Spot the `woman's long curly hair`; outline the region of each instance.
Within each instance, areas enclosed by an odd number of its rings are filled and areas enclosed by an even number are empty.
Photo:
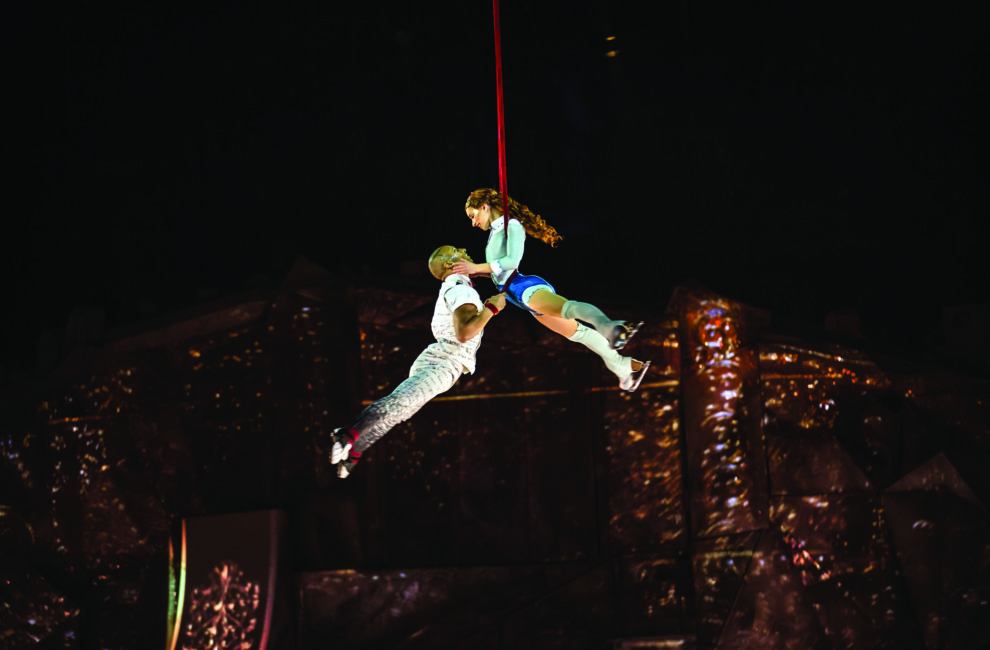
[[[490,187],[476,190],[470,194],[464,207],[478,208],[486,203],[503,214],[508,214],[509,218],[516,219],[523,225],[525,232],[529,235],[553,246],[562,238],[553,227],[548,224],[539,216],[535,214],[526,206],[508,196],[508,211],[504,209],[501,194]]]

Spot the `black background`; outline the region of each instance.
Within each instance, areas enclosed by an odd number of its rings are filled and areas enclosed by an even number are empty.
[[[509,190],[566,236],[556,250],[530,240],[522,271],[545,276],[567,297],[661,311],[677,283],[695,278],[721,294],[772,311],[777,330],[817,332],[829,311],[856,308],[863,332],[874,345],[923,356],[939,347],[943,306],[987,301],[982,221],[987,211],[983,157],[986,16],[972,5],[871,7],[816,4],[770,9],[728,3],[506,2],[501,12]],[[446,242],[483,257],[484,233],[471,230],[462,208],[468,191],[498,184],[495,60],[491,4],[467,2],[270,5],[214,2],[193,9],[169,4],[77,3],[50,9],[21,23],[13,104],[24,109],[10,129],[28,145],[15,157],[7,238],[4,366],[8,380],[32,369],[41,332],[60,342],[73,308],[104,309],[106,332],[246,288],[277,286],[299,253],[354,282],[387,282]]]

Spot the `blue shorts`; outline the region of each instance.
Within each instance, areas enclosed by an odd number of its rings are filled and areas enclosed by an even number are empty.
[[[542,315],[541,313],[534,310],[526,304],[535,292],[542,289],[555,293],[554,288],[545,280],[537,276],[530,276],[521,274],[517,274],[511,281],[508,286],[499,287],[499,291],[506,293],[506,300],[517,306],[536,315]]]

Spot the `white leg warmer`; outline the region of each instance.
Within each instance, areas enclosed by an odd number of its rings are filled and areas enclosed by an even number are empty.
[[[611,348],[607,340],[596,331],[578,323],[576,332],[568,340],[580,343],[600,356],[608,369],[616,375],[620,380],[632,372],[631,359],[623,356]]]
[[[577,319],[590,324],[598,333],[607,338],[611,336],[613,329],[623,321],[614,321],[610,319],[599,309],[593,305],[577,301],[567,300],[561,309],[561,317],[568,319]]]

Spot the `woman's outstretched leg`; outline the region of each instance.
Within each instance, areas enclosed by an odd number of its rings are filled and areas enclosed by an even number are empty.
[[[575,319],[588,323],[602,336],[606,339],[610,347],[614,350],[621,349],[632,337],[638,330],[642,323],[612,320],[599,309],[592,304],[569,300],[548,290],[535,291],[528,304],[531,308],[546,315],[555,316],[568,320]]]
[[[630,392],[635,391],[638,387],[649,365],[649,361],[643,362],[620,355],[598,332],[583,325],[572,319],[565,319],[558,317],[546,315],[535,316],[543,325],[571,341],[581,344],[598,355],[603,361],[608,369],[619,379],[621,388]]]

